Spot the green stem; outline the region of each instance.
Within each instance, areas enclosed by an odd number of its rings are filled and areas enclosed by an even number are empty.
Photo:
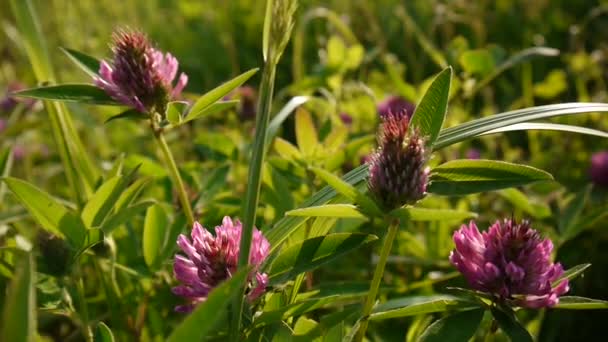
[[[355,339],[355,341],[362,341],[365,335],[367,329],[369,317],[371,313],[378,293],[381,280],[383,276],[386,263],[399,227],[399,220],[393,220],[390,225],[381,250],[380,257],[376,266],[373,277],[363,310],[362,315],[362,319],[360,327]]]
[[[271,109],[275,78],[276,66],[270,57],[264,68],[260,88],[260,99],[256,124],[256,134],[253,145],[252,158],[249,168],[247,189],[244,202],[243,225],[241,236],[238,269],[246,267],[249,261],[249,257],[253,232],[253,228],[256,217],[256,210],[258,205],[261,182],[262,168],[265,152],[265,145],[267,130]],[[233,340],[237,342],[241,324],[241,315],[243,307],[243,296],[235,296],[233,307],[233,320],[234,326],[232,330],[233,334]],[[245,289],[243,286],[243,294]]]
[[[87,342],[94,342],[92,330],[89,325],[89,317],[84,288],[83,277],[81,272],[80,265],[77,265],[75,269],[77,274],[76,281],[78,300],[80,303],[80,316],[81,322],[83,326],[83,333]]]
[[[170,173],[174,185],[177,189],[179,199],[182,207],[187,219],[190,226],[192,226],[194,222],[194,218],[191,206],[186,190],[175,161],[167,143],[161,130],[155,130],[155,134],[154,134],[163,154],[164,159],[167,167]]]

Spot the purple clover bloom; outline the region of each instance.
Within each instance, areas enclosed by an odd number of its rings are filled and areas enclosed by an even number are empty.
[[[227,215],[223,220],[221,226],[215,227],[215,235],[213,235],[196,221],[191,232],[191,239],[182,234],[178,237],[177,244],[186,255],[175,255],[174,270],[175,278],[183,284],[172,288],[173,293],[186,298],[191,302],[187,305],[176,306],[175,310],[179,312],[189,312],[199,303],[205,301],[211,290],[230,277],[236,272],[240,247],[242,224],[238,220],[232,221]],[[254,228],[253,237],[249,259],[249,263],[257,268],[263,263],[270,251],[270,244],[260,231]],[[255,269],[250,276],[248,299],[252,301],[256,299],[264,293],[268,280],[267,274],[261,273]]]
[[[592,155],[591,162],[591,166],[589,170],[590,177],[593,183],[600,186],[608,187],[608,151],[602,151],[596,153]]]
[[[135,32],[119,31],[113,35],[114,43],[112,50],[114,54],[112,64],[102,60],[99,71],[100,76],[94,79],[95,84],[102,89],[115,100],[123,104],[134,108],[143,113],[155,110],[163,113],[167,102],[179,97],[189,78],[185,73],[181,73],[175,87],[173,82],[177,74],[178,68],[178,60],[169,53],[164,54],[152,46],[148,39],[143,33]]]
[[[551,262],[550,258],[553,247],[551,240],[547,239],[542,239],[537,231],[531,228],[530,223],[525,220],[519,223],[506,219],[495,223],[486,231],[480,233],[475,223],[471,221],[468,226],[464,225],[454,233],[453,238],[456,247],[450,254],[450,261],[463,275],[473,289],[491,294],[501,301],[514,305],[529,308],[551,307],[557,304],[560,296],[569,290],[568,279],[564,280],[552,288],[552,283],[560,278],[564,273],[561,264]]]
[[[480,159],[481,155],[480,151],[479,150],[474,148],[470,148],[466,153],[466,158],[469,159]]]
[[[409,121],[409,119],[413,114],[415,108],[414,104],[399,96],[392,95],[387,97],[377,105],[377,110],[381,118],[386,117],[390,112],[395,113],[399,113],[405,111]]]
[[[409,117],[405,111],[399,112],[390,112],[382,118],[383,122],[379,132],[379,146],[368,161],[369,167],[369,178],[368,185],[370,192],[374,197],[385,209],[390,210],[406,204],[412,204],[425,197],[430,169],[426,165],[428,154],[425,148],[425,140],[416,132],[408,133]]]
[[[4,97],[0,101],[0,112],[11,113],[16,108],[19,103],[23,103],[26,110],[33,110],[37,100],[29,98],[18,98],[12,95],[11,93],[20,91],[26,89],[25,85],[19,82],[11,82],[7,88],[7,92]]]

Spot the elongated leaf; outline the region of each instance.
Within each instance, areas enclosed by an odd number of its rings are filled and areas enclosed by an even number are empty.
[[[106,119],[104,123],[106,124],[112,121],[119,119],[126,119],[143,120],[147,119],[150,117],[146,114],[138,111],[139,110],[132,109],[128,109],[118,114],[114,115],[107,119]]]
[[[115,206],[117,210],[123,209],[133,203],[134,201],[140,194],[146,186],[150,181],[150,178],[139,178],[133,182],[121,195],[117,201]]]
[[[585,270],[591,266],[591,265],[592,264],[589,263],[585,264],[580,264],[573,267],[572,267],[564,272],[564,274],[552,283],[552,287],[556,287],[557,286],[565,280],[571,280],[577,277],[582,274]]]
[[[240,287],[244,282],[249,272],[249,268],[244,268],[236,273],[233,277],[228,280],[223,282],[219,286],[212,290],[206,300],[198,305],[195,310],[185,317],[185,318],[173,331],[167,340],[169,342],[200,341],[209,334],[224,316],[230,303],[234,297],[240,294]]]
[[[329,296],[327,297],[310,299],[280,307],[279,309],[267,311],[263,312],[260,316],[255,319],[254,324],[257,327],[281,321],[290,317],[295,317],[320,308],[325,305],[341,300],[340,296]]]
[[[513,206],[522,210],[535,218],[543,219],[552,215],[551,210],[546,204],[542,203],[533,203],[527,195],[521,191],[515,188],[510,188],[499,191],[498,194],[509,201]]]
[[[461,195],[496,190],[528,184],[533,182],[554,179],[551,175],[544,171],[528,166],[492,160],[476,160],[465,159],[461,160],[454,160],[440,165],[433,169],[431,179],[431,184],[428,191],[440,195]]]
[[[145,210],[157,202],[150,200],[146,200],[126,207],[119,210],[111,216],[106,220],[104,222],[100,229],[107,235],[108,235],[115,229],[132,218],[136,215]]]
[[[432,221],[455,220],[462,220],[470,218],[477,218],[477,213],[446,209],[432,209],[428,208],[406,207],[405,207],[394,210],[391,215],[411,221]]]
[[[418,341],[423,342],[468,342],[471,337],[475,334],[480,324],[484,314],[484,309],[476,309],[456,313],[440,319],[429,326],[420,337]]]
[[[180,101],[172,101],[167,104],[167,108],[165,114],[167,119],[170,123],[174,125],[179,124],[182,120],[182,114],[188,106],[188,102]]]
[[[315,151],[319,143],[317,134],[316,129],[311,116],[310,112],[300,108],[296,111],[295,120],[295,130],[298,147],[302,153],[306,156],[310,157]]]
[[[179,122],[180,125],[196,119],[210,115],[216,113],[224,111],[236,106],[240,102],[236,100],[230,100],[228,101],[221,101],[213,103],[197,112],[190,111],[184,119]]]
[[[232,79],[213,89],[202,96],[194,103],[187,116],[187,118],[192,117],[196,117],[200,116],[200,112],[204,110],[221,99],[233,90],[238,87],[244,83],[258,71],[258,68],[254,68]]]
[[[395,318],[446,311],[452,310],[477,308],[476,304],[453,296],[443,295],[438,295],[434,296],[430,296],[425,302],[424,298],[416,298],[414,302],[408,300],[404,301],[405,306],[381,306],[376,308],[370,316],[370,320],[381,320]]]
[[[265,234],[272,247],[272,251],[277,250],[282,242],[289,237],[291,233],[292,233],[310,217],[286,216],[280,220],[269,230]],[[311,197],[302,204],[301,208],[320,205],[326,203],[337,195],[336,191],[329,186],[326,186]],[[361,165],[344,176],[343,180],[351,185],[358,184],[366,179],[368,171],[368,165]]]
[[[33,256],[29,253],[20,257],[15,271],[6,294],[1,325],[0,340],[4,341],[25,342],[33,342],[37,341],[36,323],[36,293],[35,286],[36,282],[35,273],[35,265]]]
[[[286,212],[286,215],[291,216],[308,216],[323,217],[362,218],[366,218],[354,205],[348,204],[328,204],[326,205],[296,209]]]
[[[559,298],[559,303],[553,308],[556,309],[585,310],[598,309],[608,309],[608,301],[594,299],[582,297],[574,296],[563,296]]]
[[[377,240],[377,236],[357,233],[337,233],[308,239],[298,244],[289,247],[279,254],[273,263],[269,278],[271,284],[276,284],[291,278],[303,272],[308,271],[342,256],[370,242]]]
[[[157,269],[161,261],[160,258],[162,251],[162,247],[165,245],[169,226],[169,220],[166,213],[160,205],[156,204],[147,209],[144,225],[143,240],[143,252],[145,261],[149,268],[153,271]]]
[[[35,88],[23,90],[13,94],[16,96],[48,100],[85,103],[89,104],[108,105],[121,105],[104,92],[105,91],[91,84],[63,84],[59,85]]]
[[[491,310],[493,316],[498,323],[499,326],[512,341],[533,342],[533,339],[529,332],[520,324],[516,318],[513,313],[508,314],[498,309],[494,308]]]
[[[452,68],[448,67],[437,75],[423,96],[420,102],[416,107],[415,111],[410,121],[410,130],[418,129],[421,135],[427,137],[427,142],[431,147],[439,134],[443,124],[446,114],[452,74]]]
[[[61,49],[75,64],[92,77],[99,77],[98,73],[100,68],[100,61],[94,57],[88,55],[84,53],[71,49],[62,47]]]
[[[608,138],[608,132],[598,130],[589,128],[570,125],[547,123],[532,123],[524,122],[503,127],[491,130],[479,135],[486,135],[499,133],[511,131],[534,130],[542,130],[559,131],[583,134],[595,136],[604,138]]]
[[[99,322],[95,330],[94,338],[94,342],[114,342],[115,340],[111,330],[104,322]]]
[[[2,179],[7,185],[10,190],[21,203],[28,211],[40,226],[49,232],[61,237],[67,238],[76,246],[80,246],[85,234],[84,225],[78,228],[78,223],[83,224],[79,217],[77,219],[62,205],[47,193],[27,182],[14,178],[8,177]]]
[[[374,201],[359,191],[352,185],[344,181],[337,176],[325,170],[314,167],[310,169],[312,171],[326,182],[339,193],[343,195],[352,201],[357,203],[361,207],[363,211],[371,215],[378,216],[382,216],[383,214]]]
[[[560,104],[548,105],[522,109],[498,114],[474,120],[468,122],[457,126],[442,130],[438,138],[433,145],[433,149],[437,150],[450,145],[475,137],[492,130],[516,124],[559,116],[582,113],[599,112],[608,112],[608,104],[598,103],[564,103]]]

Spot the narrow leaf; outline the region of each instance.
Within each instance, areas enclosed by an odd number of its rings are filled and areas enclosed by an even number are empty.
[[[420,337],[418,341],[423,342],[468,342],[475,334],[480,324],[484,314],[484,309],[476,309],[456,313],[440,319],[429,326]]]
[[[167,119],[171,124],[175,125],[179,124],[182,120],[182,115],[187,107],[189,103],[182,101],[172,101],[167,104],[167,108],[165,114]]]
[[[492,160],[476,160],[464,159],[462,160],[453,160],[438,166],[432,170],[431,183],[429,188],[429,192],[441,195],[461,195],[496,190],[525,185],[537,181],[552,180],[553,178],[550,174],[544,171],[528,166]]]
[[[535,130],[542,130],[559,131],[582,134],[600,137],[604,138],[608,138],[608,132],[598,130],[589,128],[570,125],[547,123],[529,123],[525,122],[523,123],[515,124],[491,130],[479,135],[480,136],[499,133],[507,132],[512,131]]]
[[[291,216],[303,216],[326,217],[358,218],[366,218],[354,205],[348,204],[329,204],[325,205],[291,210],[285,213],[286,215]]]
[[[249,268],[244,268],[236,273],[233,277],[226,281],[222,282],[219,286],[212,290],[206,300],[198,305],[173,331],[167,340],[169,342],[196,341],[200,341],[208,335],[224,316],[230,303],[234,297],[240,294],[240,286],[244,283],[249,272]]]
[[[79,67],[93,78],[99,77],[98,73],[100,68],[100,61],[96,58],[75,50],[61,47],[60,49]]]
[[[295,120],[295,130],[297,143],[299,148],[305,156],[310,157],[314,154],[319,142],[315,126],[312,119],[311,113],[301,108],[296,111]]]
[[[426,301],[424,297],[414,297],[415,300],[413,301],[406,297],[401,306],[397,305],[390,305],[390,302],[376,308],[370,316],[370,320],[380,320],[403,317],[454,310],[476,308],[477,304],[467,301],[463,301],[463,300],[453,296],[443,295],[437,295],[435,296],[430,296]],[[396,299],[392,301],[399,303]]]
[[[608,309],[608,301],[594,299],[582,297],[574,296],[563,296],[559,298],[559,303],[553,308],[556,309],[585,310],[600,309]]]
[[[33,98],[46,100],[50,100],[72,102],[77,102],[90,104],[107,105],[121,105],[104,92],[105,91],[91,84],[61,84],[61,85],[33,88],[24,90],[14,93],[14,96]]]
[[[99,322],[95,330],[94,338],[94,342],[114,342],[115,340],[111,330],[104,322]]]
[[[13,159],[13,155],[10,146],[0,150],[0,177],[8,177],[10,173],[12,167]],[[2,203],[4,195],[6,191],[6,185],[0,181],[0,203]]]
[[[183,124],[190,121],[210,115],[216,113],[224,111],[236,106],[240,102],[236,100],[230,100],[228,101],[221,101],[211,104],[198,112],[194,112],[190,110],[186,117],[179,124]]]
[[[313,269],[342,256],[370,242],[377,240],[377,236],[357,233],[338,233],[307,239],[302,242],[287,248],[278,255],[274,261],[270,274],[270,284],[276,284],[285,281],[299,274]]]
[[[36,320],[36,294],[35,285],[36,283],[34,258],[29,252],[18,260],[15,272],[10,282],[6,296],[3,310],[2,327],[0,335],[2,341],[23,342],[32,342],[37,341]]]
[[[256,68],[248,71],[232,79],[213,89],[202,96],[196,101],[190,110],[187,117],[199,117],[201,112],[214,103],[221,99],[233,90],[238,87],[244,83],[259,70]]]
[[[580,264],[570,268],[570,269],[566,270],[563,275],[552,283],[552,287],[556,287],[557,286],[565,280],[571,280],[577,277],[582,274],[585,270],[591,266],[590,262],[585,264]]]
[[[448,67],[437,75],[423,96],[420,102],[416,107],[415,111],[410,121],[410,130],[418,129],[421,135],[428,138],[428,143],[431,147],[439,134],[446,116],[450,88],[452,73],[452,68]]]
[[[100,229],[107,235],[108,235],[115,229],[130,219],[134,218],[136,215],[145,210],[152,205],[156,203],[155,201],[147,200],[123,208],[119,210],[111,216],[106,220],[104,222]]]
[[[105,120],[104,124],[106,124],[112,121],[119,119],[126,119],[143,120],[147,119],[150,117],[146,114],[138,111],[139,110],[132,109],[128,109],[118,114],[114,115],[109,118]]]
[[[575,227],[579,217],[590,195],[592,188],[590,184],[588,186],[579,191],[574,198],[570,201],[565,209],[559,219],[559,229],[563,236],[567,236],[571,235],[573,230]]]
[[[160,263],[160,256],[167,237],[167,233],[169,226],[169,220],[166,213],[160,205],[156,204],[148,208],[145,216],[143,238],[143,249],[144,259],[148,267],[153,271],[157,269]]]
[[[462,220],[470,218],[477,218],[477,213],[462,211],[447,209],[433,209],[429,208],[407,207],[402,207],[391,212],[391,215],[411,221],[432,221],[455,220]]]
[[[298,107],[307,102],[311,99],[311,97],[305,96],[295,96],[289,100],[281,110],[273,117],[268,126],[267,131],[266,145],[268,146],[269,144],[276,135],[279,129],[282,125],[284,121],[288,118],[290,114],[294,112]]]

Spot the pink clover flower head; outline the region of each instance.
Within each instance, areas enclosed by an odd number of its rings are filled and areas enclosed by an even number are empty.
[[[173,82],[176,77],[179,63],[176,58],[169,53],[164,53],[154,48],[143,33],[135,31],[118,31],[113,34],[114,43],[112,47],[113,58],[111,62],[103,60],[100,65],[99,76],[94,79],[95,84],[102,89],[115,100],[140,112],[145,113],[155,110],[163,114],[167,102],[178,98],[189,80],[185,73],[181,73],[174,87]]]
[[[423,198],[426,194],[430,170],[426,165],[428,158],[428,152],[425,146],[425,139],[419,135],[417,131],[409,132],[409,117],[405,111],[399,112],[390,112],[383,117],[378,136],[378,148],[367,161],[369,165],[369,176],[368,187],[370,192],[379,204],[387,210],[391,210],[406,204],[412,204]]]
[[[377,105],[377,111],[382,119],[390,113],[395,113],[405,111],[408,119],[412,116],[415,109],[415,105],[414,104],[399,96],[391,95],[387,97]]]
[[[460,271],[473,289],[493,295],[497,300],[511,305],[529,308],[539,308],[555,306],[559,301],[559,297],[569,291],[569,284],[567,278],[555,286],[551,285],[563,275],[564,271],[560,263],[553,263],[550,259],[553,245],[550,239],[542,239],[537,231],[532,229],[528,221],[517,223],[513,220],[507,219],[495,223],[486,231],[480,232],[473,221],[457,230],[453,236],[455,248],[451,253],[449,258],[451,263]]]
[[[235,273],[237,268],[242,226],[241,222],[225,216],[220,226],[215,227],[215,236],[197,222],[194,223],[190,238],[182,234],[177,238],[177,243],[184,255],[176,254],[174,262],[174,276],[181,284],[172,289],[174,294],[188,299],[189,303],[175,308],[179,312],[189,312],[199,303],[205,301],[210,291]],[[254,228],[252,243],[248,263],[254,267],[249,277],[248,300],[253,301],[259,297],[265,292],[268,281],[268,274],[258,272],[258,268],[266,259],[270,250],[270,244],[260,231]]]

